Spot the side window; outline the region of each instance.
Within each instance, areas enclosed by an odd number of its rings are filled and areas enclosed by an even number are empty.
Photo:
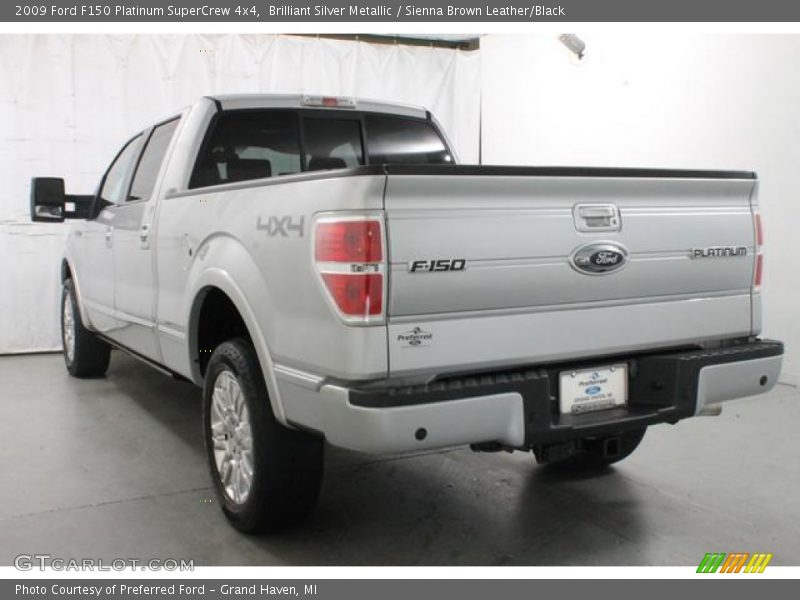
[[[190,188],[204,187],[254,179],[297,173],[301,171],[299,124],[297,114],[291,111],[271,110],[225,112],[219,117],[197,161],[189,184]]]
[[[446,164],[452,162],[452,158],[433,126],[426,122],[397,117],[368,115],[366,119],[368,153],[371,164]]]
[[[127,201],[133,201],[143,199],[149,199],[152,195],[158,174],[170,142],[177,127],[179,120],[175,119],[154,128],[147,142],[138,164]]]
[[[107,171],[99,196],[102,203],[106,206],[121,203],[124,199],[130,175],[134,168],[142,136],[140,134],[131,140],[125,145]]]
[[[304,122],[306,163],[307,170],[312,171],[355,167],[364,163],[363,157],[360,122],[356,120],[344,119],[306,118]]]

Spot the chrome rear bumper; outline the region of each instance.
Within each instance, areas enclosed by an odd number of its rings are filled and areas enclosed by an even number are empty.
[[[566,365],[550,365],[515,371],[456,378],[418,386],[399,388],[357,388],[327,384],[316,386],[298,383],[296,379],[278,378],[282,401],[288,422],[295,426],[320,432],[332,445],[370,453],[397,453],[470,444],[496,443],[506,447],[524,449],[582,438],[603,436],[665,422],[675,423],[723,402],[768,391],[777,381],[782,362],[783,344],[773,341],[755,341],[717,350],[687,351],[614,358],[613,362],[628,362],[629,368],[629,397],[627,406],[584,414],[560,414],[558,407],[558,373],[565,370],[612,362],[605,358]]]

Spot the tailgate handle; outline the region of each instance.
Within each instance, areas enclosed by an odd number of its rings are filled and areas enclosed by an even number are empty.
[[[579,204],[574,207],[573,214],[576,227],[578,231],[586,232],[601,231],[619,231],[621,227],[621,220],[618,209],[614,204]]]

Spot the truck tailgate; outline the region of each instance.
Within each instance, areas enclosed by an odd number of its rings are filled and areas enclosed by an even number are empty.
[[[390,268],[388,316],[390,370],[392,376],[537,363],[571,358],[617,354],[640,349],[676,346],[752,333],[752,289],[755,241],[752,200],[756,182],[750,173],[546,169],[489,167],[389,168],[385,196]]]

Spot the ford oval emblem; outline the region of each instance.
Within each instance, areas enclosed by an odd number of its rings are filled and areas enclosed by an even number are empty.
[[[616,243],[610,242],[598,242],[578,248],[572,255],[572,263],[575,268],[580,271],[589,274],[605,274],[622,268],[628,261],[628,252],[624,247]]]
[[[601,387],[597,386],[591,386],[585,389],[585,393],[590,396],[596,395],[601,392]]]

